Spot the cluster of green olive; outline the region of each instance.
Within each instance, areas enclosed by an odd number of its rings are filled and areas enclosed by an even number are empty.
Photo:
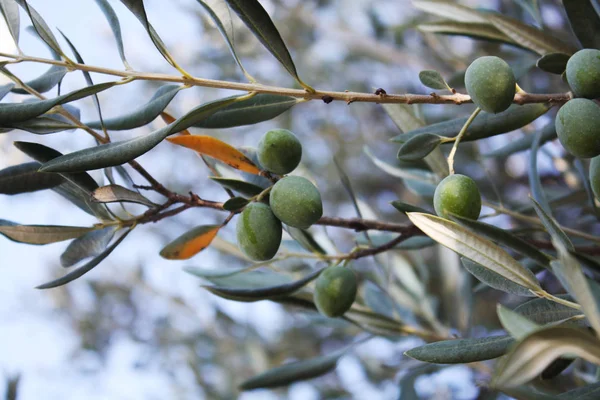
[[[307,179],[297,176],[284,176],[273,185],[264,201],[255,201],[248,204],[241,213],[237,223],[237,239],[239,247],[248,258],[255,261],[264,261],[272,259],[276,254],[280,246],[282,237],[282,223],[294,228],[307,229],[322,217],[322,201],[318,189]],[[357,290],[357,280],[353,271],[349,268],[341,266],[332,266],[325,269],[317,278],[314,295],[315,304],[322,314],[329,317],[341,316],[350,308],[355,299]],[[267,132],[259,142],[257,152],[259,168],[278,175],[285,175],[291,172],[299,165],[302,155],[302,145],[296,136],[288,130],[280,129]]]

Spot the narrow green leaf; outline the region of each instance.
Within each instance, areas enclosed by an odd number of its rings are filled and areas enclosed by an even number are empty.
[[[333,370],[336,366],[338,360],[344,353],[337,352],[329,355],[317,357],[312,359],[288,363],[251,378],[245,381],[239,386],[240,390],[249,390],[261,388],[270,388],[289,385],[294,382],[311,379],[325,374]]]
[[[531,300],[516,307],[514,311],[526,317],[537,324],[544,325],[568,319],[582,315],[581,311],[566,306],[543,298],[539,298]],[[569,300],[570,300],[570,297],[566,296],[558,296]]]
[[[549,106],[542,104],[529,104],[524,106],[513,105],[503,112],[498,114],[493,114],[482,112],[477,116],[462,139],[462,141],[472,141],[494,136],[516,130],[525,126],[532,122],[549,110]],[[455,137],[460,131],[468,117],[463,117],[422,127],[392,138],[391,141],[403,143],[413,137],[424,133],[428,133],[446,137]]]
[[[198,2],[208,14],[225,40],[232,55],[238,65],[244,74],[252,83],[256,80],[246,71],[241,62],[241,61],[236,52],[235,45],[235,38],[230,10],[225,0],[197,0]]]
[[[401,132],[407,132],[421,127],[425,125],[424,121],[423,121],[414,114],[415,106],[404,104],[381,104],[384,110]]]
[[[213,177],[209,177],[209,178],[224,187],[245,196],[252,197],[257,195],[263,191],[264,189],[256,185],[243,181],[229,178]]]
[[[531,199],[532,204],[537,214],[545,228],[548,233],[549,233],[553,240],[559,243],[563,246],[569,251],[573,251],[574,249],[573,245],[569,238],[566,234],[560,227],[556,221],[549,215],[535,199]]]
[[[488,286],[501,291],[519,296],[523,296],[534,297],[535,295],[526,287],[516,283],[491,270],[484,267],[479,264],[474,262],[467,258],[461,256],[461,262],[467,271],[480,281]]]
[[[26,131],[35,134],[43,135],[75,129],[78,128],[74,125],[57,119],[52,116],[40,116],[27,121],[11,124],[9,124],[8,131],[15,129]]]
[[[509,347],[515,340],[509,336],[496,336],[494,337],[476,338],[448,340],[432,343],[417,347],[405,352],[405,355],[420,361],[438,364],[461,364],[492,359],[502,356],[507,352]]]
[[[266,286],[276,286],[288,284],[292,282],[290,276],[272,271],[249,271],[245,268],[241,269],[212,269],[193,267],[185,267],[184,271],[198,277],[205,279],[219,287],[225,287],[252,290],[262,288]]]
[[[400,212],[403,213],[411,212],[430,213],[430,212],[426,210],[419,207],[398,201],[392,201],[390,204]]]
[[[470,229],[474,232],[484,236],[493,241],[508,247],[524,256],[528,257],[545,267],[549,267],[549,263],[552,258],[539,250],[521,238],[507,231],[497,227],[477,220],[473,220],[453,215],[451,219]]]
[[[172,123],[147,135],[128,140],[109,143],[71,153],[55,159],[43,165],[40,170],[44,172],[77,172],[97,169],[120,165],[130,161],[148,152],[168,136],[181,131],[212,114],[218,109],[235,101],[239,97],[235,96],[203,104],[195,108]]]
[[[103,91],[115,86],[119,82],[107,82],[84,88],[50,99],[24,103],[0,103],[0,126],[4,126],[12,124],[26,121],[45,113],[55,106],[60,105],[80,99]]]
[[[241,209],[246,206],[249,202],[249,200],[245,198],[241,197],[233,197],[228,200],[223,204],[223,208],[228,211],[236,211]]]
[[[508,355],[500,361],[492,382],[492,387],[515,387],[524,384],[537,376],[555,360],[562,356],[571,355],[582,358],[594,364],[600,364],[600,343],[597,338],[586,331],[569,327],[558,326],[540,329],[529,335],[512,348]]]
[[[110,27],[116,42],[120,57],[123,63],[127,67],[129,67],[127,60],[125,55],[123,42],[122,37],[120,24],[117,16],[110,4],[107,0],[95,0],[97,5],[99,6],[105,16]]]
[[[399,160],[406,161],[413,161],[423,159],[439,146],[442,142],[442,137],[434,134],[422,133],[414,136],[402,144],[398,152],[397,157]]]
[[[63,55],[63,53],[56,39],[51,30],[47,24],[41,16],[34,8],[29,5],[27,0],[15,0],[28,14],[32,22],[34,28],[37,33],[42,40],[52,49],[58,54]]]
[[[6,194],[11,195],[49,189],[59,185],[65,181],[60,175],[56,174],[41,173],[37,171],[41,164],[37,162],[30,162],[13,166],[0,170],[0,194]]]
[[[194,127],[214,129],[221,128],[226,128],[254,124],[272,119],[286,111],[298,103],[298,99],[287,96],[268,94],[258,94],[248,99],[235,103],[223,108],[204,120],[193,125]]]
[[[442,21],[423,23],[419,24],[417,27],[421,32],[441,34],[466,36],[476,39],[480,39],[500,42],[519,47],[524,48],[494,27],[487,23],[480,23],[458,22],[450,20],[444,20]]]
[[[419,78],[422,84],[427,87],[438,90],[446,90],[446,89],[451,91],[451,89],[446,82],[439,72],[434,70],[424,70],[419,73]]]
[[[530,149],[535,138],[535,134],[527,134],[527,135],[515,140],[500,148],[491,152],[484,154],[484,157],[507,157],[518,152]],[[551,121],[541,129],[540,146],[557,138],[557,135],[554,121]]]
[[[363,149],[364,153],[368,156],[377,167],[390,175],[407,180],[420,181],[431,184],[437,183],[437,180],[434,174],[430,171],[417,168],[402,168],[390,164],[376,157],[366,145]]]
[[[15,85],[11,82],[0,86],[0,100],[2,100],[7,94],[11,92]],[[3,1],[3,0],[0,0],[0,2]]]
[[[79,278],[94,268],[106,258],[128,235],[133,229],[129,229],[124,233],[111,245],[104,250],[104,251],[87,263],[66,275],[58,279],[36,287],[38,289],[49,289],[64,285],[74,280]]]
[[[550,53],[543,56],[537,61],[536,66],[544,71],[554,74],[561,75],[565,72],[567,63],[570,57],[570,55],[562,53]]]
[[[85,212],[100,219],[109,221],[113,219],[113,218],[106,209],[105,205],[97,203],[93,203],[91,200],[90,192],[69,181],[65,181],[65,182],[51,189]]]
[[[12,223],[8,224],[4,220],[0,220],[0,234],[15,242],[38,245],[42,245],[54,243],[76,238],[88,232],[94,228],[87,227],[62,226],[46,225],[20,225]]]
[[[105,228],[93,230],[83,235],[72,241],[60,257],[60,262],[63,267],[69,267],[74,265],[87,258],[95,257],[102,253],[106,248],[119,228],[116,226],[110,226]]]
[[[92,194],[93,201],[101,203],[126,202],[141,204],[150,207],[156,206],[157,205],[139,193],[118,185],[111,184],[109,185],[97,188]]]
[[[16,46],[18,46],[19,40],[20,26],[20,22],[19,9],[17,3],[12,0],[0,0],[0,13],[3,17]]]
[[[520,314],[505,307],[498,303],[497,308],[497,313],[500,321],[505,330],[513,337],[517,340],[523,339],[541,327],[539,325]]]
[[[236,301],[249,302],[259,301],[289,295],[297,291],[318,277],[324,268],[322,268],[313,272],[300,280],[281,285],[266,287],[247,289],[249,288],[239,288],[212,286],[202,286],[212,293],[220,297]]]
[[[279,32],[269,16],[260,3],[256,0],[226,0],[231,8],[263,45],[281,63],[291,76],[295,78],[301,86],[310,91],[314,91],[301,80],[288,50]]]
[[[538,173],[537,164],[537,155],[540,145],[541,135],[542,131],[537,131],[534,135],[530,153],[528,175],[530,188],[533,199],[538,202],[544,211],[550,216],[553,214],[543,189],[540,177]]]
[[[161,112],[165,109],[182,87],[178,85],[162,85],[156,92],[150,100],[145,104],[137,109],[118,117],[103,120],[105,128],[109,130],[124,130],[133,129],[147,124],[151,122],[160,115]],[[95,129],[100,129],[102,126],[101,121],[96,121],[86,122],[86,125]]]
[[[569,0],[564,0],[562,3],[565,9],[570,24],[572,29],[583,48],[591,48],[600,49],[600,17],[591,0],[581,0],[577,1]]]
[[[52,89],[61,82],[64,77],[68,72],[67,68],[60,66],[53,65],[44,73],[42,75],[27,82],[25,81],[26,85],[41,93],[44,93]],[[24,94],[30,94],[27,91],[18,87],[11,90],[13,93]]]
[[[41,163],[45,163],[63,156],[62,153],[41,144],[29,142],[22,142],[18,141],[13,143],[17,148],[35,160]],[[84,173],[68,173],[60,174],[65,178],[88,192],[92,192],[98,188],[98,185],[94,179],[87,173],[83,172]]]
[[[521,265],[504,250],[490,241],[474,234],[469,230],[455,223],[436,216],[420,213],[406,213],[410,220],[429,237],[461,255],[487,268],[509,280],[534,291],[542,291],[539,283],[533,273]]]

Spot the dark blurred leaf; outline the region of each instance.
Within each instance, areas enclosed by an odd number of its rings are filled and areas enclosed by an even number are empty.
[[[182,87],[178,85],[162,85],[148,102],[142,106],[130,112],[119,117],[111,118],[103,120],[106,130],[126,130],[135,128],[146,125],[154,120],[165,109]],[[87,122],[86,125],[95,129],[100,129],[102,126],[100,121],[95,121]]]
[[[13,143],[17,148],[32,158],[41,163],[45,163],[62,156],[62,153],[41,144],[29,142],[18,142]],[[87,173],[65,173],[60,175],[86,191],[91,192],[98,188],[98,185],[94,179]]]
[[[492,225],[482,222],[453,215],[451,218],[461,224],[475,232],[484,236],[493,241],[508,247],[517,252],[525,256],[530,258],[548,269],[551,257],[545,254],[521,238],[507,231]]]
[[[392,201],[390,204],[395,208],[402,213],[413,212],[417,212],[428,213],[430,212],[426,210],[419,207],[398,201]]]
[[[42,40],[52,49],[58,54],[63,55],[63,53],[54,35],[49,27],[38,12],[34,8],[30,6],[26,0],[15,0],[28,14],[32,22],[34,28],[37,33]]]
[[[141,204],[150,207],[156,206],[157,205],[139,193],[115,184],[97,188],[92,194],[93,201],[101,203],[126,202]]]
[[[462,139],[463,142],[477,140],[513,131],[522,127],[532,122],[548,111],[549,107],[543,104],[529,104],[524,106],[513,105],[507,110],[498,114],[493,114],[482,112],[477,116],[467,131]],[[391,141],[403,143],[415,136],[425,133],[433,134],[446,137],[455,137],[460,131],[468,117],[463,117],[426,126],[395,137]]]
[[[537,0],[516,0],[517,4],[518,4],[532,16],[538,25],[538,26],[542,26],[543,24],[540,8],[539,1]]]
[[[298,82],[302,86],[307,89],[314,91],[300,79],[293,61],[286,46],[277,29],[269,16],[260,3],[256,0],[226,0],[229,5],[236,13],[248,28],[257,38],[285,68]]]
[[[494,151],[484,154],[484,157],[507,157],[518,152],[530,149],[532,143],[535,138],[535,134],[527,134],[527,135],[515,140],[511,140],[508,144]],[[557,136],[554,121],[551,121],[541,129],[540,146],[548,142],[557,138]]]
[[[541,57],[537,62],[537,67],[547,72],[555,74],[560,75],[564,73],[566,69],[566,65],[570,57],[568,54],[560,53],[550,53]]]
[[[570,251],[574,250],[573,245],[569,238],[566,234],[560,227],[556,221],[545,211],[535,199],[531,199],[532,204],[539,218],[546,230],[550,235],[554,241],[562,244],[566,249]]]
[[[580,181],[584,187],[586,194],[587,194],[588,202],[594,214],[598,215],[598,212],[595,201],[595,195],[591,186],[589,178],[589,174],[581,159],[576,158],[573,162],[573,164],[579,176]]]
[[[163,258],[171,260],[180,260],[189,259],[210,245],[212,241],[222,226],[223,225],[200,225],[188,231],[171,242],[160,251],[160,254]]]
[[[557,396],[561,400],[597,400],[600,396],[600,382],[596,382],[582,387],[577,388],[561,394]]]
[[[388,163],[374,156],[368,147],[364,147],[363,151],[372,161],[378,168],[390,175],[407,180],[420,181],[427,183],[434,184],[437,182],[435,175],[430,171],[417,168],[403,168]]]
[[[420,24],[416,27],[422,32],[441,34],[466,36],[471,38],[488,40],[501,42],[520,47],[524,47],[515,42],[496,28],[487,23],[480,23],[458,22],[450,20],[442,20],[442,21],[423,23]]]
[[[123,63],[126,67],[130,67],[128,63],[125,56],[120,24],[117,16],[110,4],[107,0],[95,0],[97,5],[99,6],[106,18],[109,24],[117,45],[120,57]]]
[[[64,122],[55,118],[52,116],[40,116],[27,121],[11,124],[9,130],[17,129],[32,133],[42,135],[70,130],[77,128],[72,123]]]
[[[40,171],[49,172],[77,172],[97,169],[119,165],[130,161],[149,151],[170,135],[178,132],[209,116],[218,109],[235,101],[238,97],[229,97],[200,105],[170,124],[147,135],[128,140],[109,143],[71,153],[55,159],[43,165]]]
[[[559,326],[540,329],[529,335],[512,348],[508,355],[499,362],[492,383],[492,387],[513,387],[522,385],[536,377],[549,365],[560,356],[573,355],[584,359],[595,364],[600,364],[600,343],[597,338],[586,331],[568,327]]]
[[[270,370],[247,380],[239,386],[240,390],[249,390],[261,388],[270,388],[288,385],[294,382],[311,379],[326,374],[334,369],[339,359],[344,353],[342,352],[337,352],[326,356],[322,356],[307,360],[292,362]]]
[[[19,225],[9,221],[0,220],[0,234],[15,242],[38,245],[42,245],[59,242],[79,237],[93,229],[88,227],[61,226],[47,225]]]
[[[222,186],[226,188],[230,189],[240,194],[245,196],[252,197],[257,195],[265,189],[250,183],[243,181],[229,178],[213,177],[208,177],[212,180],[218,183]]]
[[[18,5],[12,0],[0,0],[0,14],[2,14],[8,28],[8,30],[17,46],[19,42],[20,24],[20,20],[19,11]]]
[[[397,157],[399,160],[406,161],[413,161],[423,159],[439,146],[442,142],[442,137],[434,134],[422,133],[423,134],[415,135],[402,144],[398,152]]]
[[[462,257],[461,258],[462,263],[466,270],[483,283],[493,288],[501,291],[519,296],[535,297],[535,295],[527,288],[512,281],[507,279],[500,275],[466,258]]]
[[[228,211],[235,211],[240,209],[246,206],[249,202],[249,200],[245,198],[241,197],[233,197],[228,200],[223,204],[223,208]]]
[[[439,72],[434,70],[424,70],[419,73],[419,78],[422,84],[427,87],[438,90],[446,90],[446,89],[451,91],[451,89],[446,82]]]
[[[507,352],[509,347],[515,340],[509,336],[494,336],[496,337],[475,338],[451,340],[441,341],[417,347],[405,352],[405,355],[418,360],[430,363],[441,364],[460,364],[493,359],[502,356]]]
[[[68,71],[65,67],[53,65],[44,73],[40,76],[30,81],[24,83],[40,93],[44,93],[54,88],[58,84],[60,83]],[[13,88],[11,91],[15,93],[22,94],[28,94],[30,93],[21,88]]]
[[[541,179],[538,172],[537,165],[537,155],[540,145],[542,131],[538,130],[534,135],[534,139],[531,146],[528,174],[530,188],[532,197],[537,201],[546,213],[551,216],[552,212],[551,208],[548,202],[542,186]]]
[[[45,113],[55,106],[71,102],[86,97],[113,87],[118,82],[107,82],[84,88],[50,99],[24,103],[0,103],[0,126],[4,126],[26,121]]]
[[[119,228],[118,226],[109,226],[105,228],[93,230],[83,235],[72,241],[60,257],[60,262],[63,267],[70,267],[89,257],[95,257],[102,253],[106,248]]]
[[[235,45],[235,37],[230,9],[225,0],[197,0],[202,7],[203,7],[210,17],[225,40],[230,51],[236,62],[244,74],[252,83],[256,80],[245,70],[236,52]]]
[[[291,278],[287,275],[270,271],[248,271],[244,268],[235,270],[229,269],[210,269],[194,267],[185,267],[184,270],[193,275],[205,279],[219,287],[223,287],[252,290],[263,288],[266,286],[277,286],[286,285],[292,282]]]
[[[129,229],[123,233],[116,241],[97,256],[87,263],[68,274],[58,279],[36,287],[38,289],[49,289],[64,285],[74,280],[79,278],[90,271],[106,258],[127,236],[133,229]]]
[[[221,286],[202,286],[207,290],[216,295],[223,298],[236,301],[249,302],[259,301],[289,295],[297,291],[318,277],[324,268],[322,268],[313,272],[300,280],[281,285],[247,289],[249,288],[237,288]]]
[[[0,193],[11,195],[48,189],[52,188],[64,182],[64,178],[57,174],[41,173],[37,171],[41,164],[36,161],[17,165],[0,170]]]
[[[6,388],[5,393],[4,400],[18,400],[19,387],[21,376],[19,374],[6,378]],[[3,0],[0,0],[0,5],[1,5]]]
[[[569,22],[573,31],[583,48],[591,48],[600,49],[600,18],[591,0],[580,0],[576,1],[572,0],[563,0],[563,5],[567,14]]]
[[[269,94],[258,94],[246,100],[234,103],[218,111],[211,116],[193,125],[195,127],[214,129],[221,128],[226,128],[254,124],[272,119],[286,111],[298,103],[298,99],[292,97]]]
[[[393,300],[385,293],[373,283],[370,281],[365,281],[362,286],[363,296],[366,305],[376,313],[384,315],[387,317],[392,318],[394,317],[394,308],[395,306]]]
[[[539,375],[542,380],[549,380],[553,379],[559,375],[564,371],[570,366],[571,366],[576,359],[564,358],[559,358],[554,361]]]

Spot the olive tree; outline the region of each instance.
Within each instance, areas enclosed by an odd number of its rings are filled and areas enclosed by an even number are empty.
[[[519,1],[530,23],[494,11],[470,8],[452,1],[412,0],[412,7],[423,12],[416,25],[429,39],[457,35],[492,44],[489,53],[473,58],[452,77],[428,68],[414,77],[432,91],[397,94],[380,87],[367,92],[316,88],[297,66],[275,22],[257,0],[197,0],[198,6],[215,24],[246,81],[208,79],[192,75],[172,55],[147,16],[143,1],[120,0],[146,30],[156,49],[173,69],[171,74],[135,70],[127,60],[118,17],[107,0],[95,0],[110,25],[123,69],[86,64],[81,56],[92,49],[77,49],[65,34],[60,41],[41,16],[26,0],[0,0],[0,11],[18,48],[16,54],[0,53],[0,72],[12,82],[0,87],[0,100],[10,93],[29,95],[29,101],[0,103],[0,132],[22,130],[37,136],[72,130],[92,136],[97,145],[65,154],[34,141],[14,141],[14,147],[34,160],[0,170],[0,194],[13,195],[51,189],[98,220],[91,226],[24,225],[4,219],[0,220],[0,234],[15,242],[38,245],[70,241],[59,261],[73,270],[37,288],[48,289],[78,284],[136,230],[197,208],[221,212],[220,223],[198,225],[165,245],[159,254],[166,260],[188,260],[211,246],[236,258],[240,267],[217,270],[189,266],[190,279],[203,279],[204,289],[221,298],[241,302],[269,301],[283,305],[291,313],[318,313],[347,332],[346,347],[312,358],[289,362],[238,382],[240,390],[277,387],[323,375],[333,370],[341,357],[376,335],[396,340],[410,335],[424,343],[405,352],[406,359],[434,365],[465,364],[482,374],[481,385],[491,392],[522,398],[593,398],[598,387],[596,369],[600,364],[599,249],[597,202],[600,190],[600,13],[592,0],[564,0],[559,6],[575,34],[569,38],[545,28],[537,1]],[[363,196],[340,161],[333,160],[339,179],[317,189],[316,172],[298,167],[310,148],[289,129],[271,129],[251,148],[220,140],[211,132],[269,121],[312,102],[328,108],[335,101],[358,107],[377,103],[399,129],[385,145],[397,152],[397,160],[385,160],[367,147],[364,153],[371,163],[361,168],[387,173],[386,182],[401,183],[406,191],[388,206],[397,212],[396,218],[367,218],[359,198]],[[165,141],[197,153],[211,179],[222,187],[227,201],[208,199],[204,193],[181,193],[167,181],[158,181],[137,159]],[[239,20],[295,81],[294,88],[256,80],[235,46],[233,26]],[[105,119],[97,95],[136,81],[161,82],[154,95],[139,107]],[[225,89],[235,93],[174,114],[166,110],[178,93],[198,87]],[[24,13],[53,55],[52,59],[26,54],[18,49],[20,13]],[[332,216],[321,196],[340,182],[355,210],[353,215]],[[503,335],[491,334],[475,316],[477,304],[492,298]],[[507,179],[499,163],[527,150],[527,180]],[[53,96],[44,95],[77,71],[83,73],[88,86]],[[50,65],[46,73],[30,81],[21,80],[13,68],[25,62]],[[150,133],[125,140],[115,140],[115,132],[151,125],[158,118],[165,123]],[[554,166],[550,176],[538,169],[538,155],[549,155],[545,144],[558,140],[561,154],[549,154]],[[83,98],[93,98],[98,119],[82,122],[75,104]],[[487,153],[487,139],[517,131],[526,133]],[[425,123],[421,105],[450,109],[436,122]],[[330,231],[333,227],[352,233],[341,247]],[[231,243],[219,236],[234,224],[238,243]],[[409,267],[399,271],[386,255],[404,257]],[[99,185],[88,171],[102,170],[108,184]],[[111,76],[115,80],[94,84],[92,74]],[[503,59],[505,47],[515,48],[508,63]],[[416,370],[427,364],[409,363]]]

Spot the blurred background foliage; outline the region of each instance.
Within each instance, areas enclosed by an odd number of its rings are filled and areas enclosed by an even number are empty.
[[[490,370],[424,365],[402,355],[404,351],[422,343],[413,337],[373,338],[342,358],[335,372],[314,380],[272,391],[262,390],[241,394],[236,387],[244,379],[290,360],[305,359],[332,352],[365,335],[352,325],[292,307],[267,302],[237,303],[217,298],[199,287],[199,282],[180,267],[229,268],[248,265],[236,256],[218,250],[234,240],[234,230],[229,225],[215,245],[188,262],[171,262],[158,257],[159,248],[192,226],[219,222],[219,215],[211,210],[195,209],[156,224],[143,226],[94,272],[64,287],[39,293],[32,287],[62,274],[57,259],[65,244],[33,249],[0,239],[0,261],[3,271],[0,290],[0,369],[6,377],[6,394],[13,389],[16,375],[20,375],[19,399],[139,399],[232,399],[316,399],[323,398],[394,399],[494,399],[498,395],[477,387],[478,380],[489,376]],[[522,49],[498,43],[419,32],[414,26],[433,19],[413,8],[408,0],[263,0],[263,4],[278,27],[305,82],[318,89],[372,92],[381,87],[389,93],[431,93],[418,80],[419,70],[436,69],[457,91],[463,91],[463,71],[477,56],[493,54],[506,59],[520,76],[519,85],[529,92],[549,93],[569,90],[559,77],[535,69],[536,56]],[[325,201],[325,215],[349,218],[357,215],[333,162],[335,156],[350,179],[364,217],[389,221],[407,221],[389,203],[397,199],[432,210],[432,202],[376,166],[367,153],[395,167],[401,167],[395,156],[399,146],[388,140],[401,133],[380,105],[310,102],[299,105],[274,120],[257,125],[208,132],[235,146],[256,146],[260,136],[270,128],[288,128],[298,135],[305,149],[301,172],[316,180]],[[402,319],[438,328],[454,327],[459,334],[470,330],[475,337],[500,328],[495,311],[495,303],[516,304],[510,296],[497,291],[480,289],[465,273],[455,253],[436,246],[435,250],[397,251],[355,263],[362,277],[386,282],[385,289],[365,281],[360,292],[366,305]],[[194,0],[145,0],[149,18],[179,63],[194,76],[243,82],[243,78],[219,34]],[[486,199],[515,207],[528,203],[527,151],[507,157],[487,158],[483,155],[523,135],[520,131],[460,146],[456,170],[476,179]],[[69,35],[88,64],[121,68],[111,33],[99,9],[92,1],[62,0],[58,2],[30,1],[49,23]],[[227,195],[207,177],[210,173],[192,152],[163,143],[139,161],[167,187],[182,194],[192,190],[207,199],[223,201]],[[86,224],[91,219],[51,192],[0,199],[0,214],[25,223]],[[558,1],[470,0],[462,4],[494,10],[539,26],[528,6],[538,5],[543,29],[568,42],[574,41]],[[236,47],[247,68],[261,83],[293,88],[294,82],[236,18]],[[141,71],[177,74],[155,51],[142,28],[119,2],[113,1],[124,31],[125,48],[132,66]],[[539,155],[540,177],[550,197],[582,192],[580,178],[563,159],[559,144],[548,143]],[[113,116],[147,101],[159,84],[136,82],[98,95],[105,116]],[[180,93],[167,110],[176,117],[202,102],[232,93],[221,89],[196,88]],[[474,106],[414,106],[415,114],[428,123],[469,115]],[[328,238],[342,251],[348,251],[365,237],[345,229],[312,227],[317,238]],[[66,152],[92,145],[91,138],[67,132],[39,138],[42,142]],[[12,141],[31,139],[21,132],[0,136],[0,168],[26,160],[12,148]],[[578,218],[582,213],[582,202],[555,209],[559,220]],[[48,56],[44,47],[29,35],[22,42],[26,54]],[[85,85],[81,74],[71,73],[63,83],[63,92]],[[16,66],[13,71],[33,78],[46,68],[41,65]],[[120,139],[145,133],[162,125],[158,119],[150,126],[118,134]],[[275,269],[289,272],[302,270],[302,265],[288,261],[274,265]],[[83,120],[95,119],[91,99],[84,100]],[[554,110],[525,129],[538,129],[553,117]],[[498,217],[492,221],[502,227],[516,227],[508,218]],[[110,78],[94,75],[96,83]]]

